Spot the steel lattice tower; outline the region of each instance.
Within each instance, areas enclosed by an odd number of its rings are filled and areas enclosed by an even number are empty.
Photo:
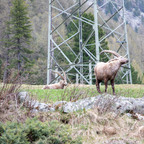
[[[102,43],[104,40],[112,38],[115,42],[114,47],[113,45],[115,51],[129,59],[129,63],[125,64],[121,69],[121,73],[119,75],[124,83],[131,84],[132,82],[130,64],[130,60],[128,44],[126,22],[125,17],[125,13],[124,0],[118,3],[114,0],[105,0],[105,2],[96,0],[75,0],[71,1],[57,0],[49,0],[48,26],[48,48],[47,71],[47,85],[57,80],[59,76],[53,75],[52,70],[65,71],[67,74],[68,81],[71,83],[75,82],[80,83],[92,84],[92,79],[94,78],[93,73],[93,69],[96,63],[100,61],[100,57],[99,52],[104,49]],[[83,39],[82,26],[85,22],[92,27],[92,31],[84,42]],[[71,21],[75,27],[76,31],[75,33],[69,36],[68,35],[66,30],[67,26]],[[79,48],[77,48],[78,53],[73,49],[73,45],[72,45],[74,37],[79,35]],[[83,13],[90,11],[94,16],[94,21],[83,17]],[[100,27],[105,31],[105,35],[99,39],[98,27]],[[107,12],[107,17],[104,17],[104,9],[109,6],[113,11]],[[88,42],[92,36],[95,36],[95,42],[90,44]],[[83,57],[84,53],[89,58],[88,62],[83,60]],[[89,46],[94,45],[94,52],[89,51]],[[117,23],[115,25],[111,25],[112,19],[116,19]],[[63,4],[68,1],[71,4]],[[78,24],[75,23],[75,20],[78,20]],[[106,54],[105,54],[108,58],[110,57]]]

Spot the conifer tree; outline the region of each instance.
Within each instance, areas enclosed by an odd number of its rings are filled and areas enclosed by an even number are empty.
[[[139,76],[138,77],[138,73],[132,65],[131,66],[132,80],[133,84],[142,84],[142,82]]]
[[[9,74],[10,62],[10,55],[11,43],[12,45],[10,38],[10,27],[9,22],[6,22],[6,27],[4,33],[4,37],[3,41],[4,45],[3,43],[4,48],[3,53],[4,69],[3,82],[5,83],[7,79]]]
[[[93,27],[92,26],[88,24],[83,22],[82,27],[83,38],[82,36],[83,42],[85,42],[86,41],[90,34],[93,29]],[[71,21],[68,25],[67,30],[68,28],[68,37],[69,37],[77,31],[74,24]],[[74,38],[74,45],[73,49],[76,53],[76,55],[79,51],[79,35],[76,35]],[[84,17],[90,20],[94,21],[94,15],[91,13],[84,13],[83,16]],[[105,39],[101,44],[101,45],[103,48],[103,49],[107,50],[109,49],[108,44],[108,43]],[[105,33],[102,28],[98,27],[99,33],[99,38],[102,38],[105,34]],[[108,61],[109,59],[103,54],[101,54],[100,60],[104,62]],[[93,53],[95,53],[95,45],[92,45],[88,47],[89,51]],[[95,36],[93,35],[90,39],[87,44],[91,44],[95,43]],[[83,58],[83,60],[88,62],[89,60],[89,56],[88,58],[87,54],[84,53]],[[78,28],[78,26],[79,21],[78,20],[74,20],[74,21]],[[109,56],[111,55],[109,54],[108,54]],[[101,49],[100,50],[101,52]]]
[[[30,43],[31,35],[31,27],[30,18],[28,16],[28,6],[24,0],[13,0],[12,5],[13,3],[13,5],[10,12],[10,22],[9,20],[10,27],[10,31],[11,35],[10,40],[11,38],[12,51],[13,53],[16,57],[15,61],[17,66],[18,71],[20,71],[23,66],[25,68],[28,64],[29,63],[31,63],[29,59],[28,58],[28,54],[31,54],[32,52],[28,47]]]

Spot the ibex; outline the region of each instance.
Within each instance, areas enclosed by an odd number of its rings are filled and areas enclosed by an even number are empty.
[[[95,66],[94,71],[96,79],[96,87],[98,92],[101,93],[99,83],[103,81],[104,81],[105,87],[105,92],[107,92],[107,85],[108,81],[111,81],[112,89],[113,89],[113,93],[115,96],[114,81],[115,77],[121,65],[128,63],[128,59],[121,56],[117,53],[115,51],[109,50],[103,50],[100,54],[104,52],[110,53],[116,56],[116,58],[112,59],[105,63],[104,62],[100,62]]]
[[[61,89],[65,88],[63,87],[67,85],[66,75],[64,71],[63,70],[64,77],[58,72],[54,72],[56,73],[64,80],[61,80],[57,83],[44,86],[42,89]]]

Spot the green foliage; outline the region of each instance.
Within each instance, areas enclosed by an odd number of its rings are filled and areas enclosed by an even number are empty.
[[[67,125],[62,124],[57,121],[46,122],[42,122],[36,119],[28,119],[24,124],[20,123],[5,123],[7,124],[0,123],[0,143],[3,144],[28,144],[32,143],[39,144],[63,144],[67,143],[72,144],[82,144],[81,139],[77,139],[79,138],[73,140],[71,136],[70,137],[71,132],[70,127]]]
[[[138,28],[139,27],[135,26],[135,32],[138,33]]]
[[[136,17],[140,16],[140,10],[138,8],[134,8],[136,9],[133,11],[133,16]]]
[[[93,29],[93,27],[92,26],[88,24],[83,22],[82,25],[82,32],[83,34],[82,41],[85,42],[91,33]],[[77,32],[77,30],[75,26],[72,22],[70,22],[67,28],[68,32],[68,37],[69,37]],[[74,44],[73,48],[74,47],[73,49],[77,55],[79,51],[79,35],[76,35],[74,38]],[[88,13],[84,13],[83,16],[84,17],[90,20],[94,21],[94,17],[93,14],[90,13],[86,14]],[[108,43],[105,39],[101,44],[101,47],[106,50],[110,48],[108,48]],[[95,49],[95,45],[91,45],[87,47],[92,54],[93,52],[94,56],[96,53]],[[105,34],[105,33],[102,28],[98,27],[99,31],[99,39],[103,37]],[[93,35],[89,40],[87,44],[94,44],[95,42],[95,38],[94,33]],[[83,55],[83,61],[85,62],[89,62],[89,58],[85,52]],[[102,54],[101,56],[101,60],[104,61],[108,61],[108,58],[104,56],[106,55]],[[78,20],[74,20],[74,21],[78,28],[79,21]]]
[[[142,82],[140,78],[139,76],[138,78],[138,73],[131,64],[131,67],[132,79],[133,84],[142,84]]]
[[[142,84],[142,80],[141,80],[139,76],[138,78],[138,73],[132,65],[131,64],[131,69],[132,79],[132,83],[135,84]],[[118,84],[122,84],[122,78],[121,78],[123,75],[124,74],[119,72],[117,76],[116,75],[115,83]]]
[[[29,144],[28,140],[27,142],[26,134],[24,133],[23,132],[23,128],[22,130],[21,124],[15,123],[9,123],[11,122],[7,123],[5,126],[3,123],[0,123],[0,131],[1,135],[0,136],[0,143],[3,144]]]
[[[132,2],[129,0],[125,0],[125,4],[126,10],[131,11],[132,11],[133,5],[132,7]]]
[[[11,8],[10,14],[9,29],[10,33],[11,47],[11,52],[13,53],[13,60],[14,58],[16,59],[14,63],[17,63],[18,69],[19,70],[23,67],[22,64],[26,65],[26,64],[31,62],[32,61],[28,60],[28,56],[27,55],[32,53],[32,52],[28,47],[29,43],[30,45],[31,33],[31,27],[30,18],[26,15],[28,15],[28,7],[25,1],[23,0],[13,0],[12,4],[13,4]],[[15,54],[16,56],[15,58],[14,56]]]
[[[143,0],[139,1],[141,0],[136,0],[137,5],[142,12],[144,12],[144,1]]]
[[[113,15],[114,13],[115,15],[113,16],[113,19],[114,21],[118,21],[119,15],[118,13],[116,13],[116,10],[114,9],[117,8],[117,5],[115,3],[113,7],[112,3],[108,3],[105,8],[105,12],[106,14],[110,14]],[[115,6],[115,8],[114,7]],[[116,13],[116,14],[115,13]]]
[[[113,14],[113,9],[114,11],[112,3],[108,3],[106,6],[105,11],[106,14],[111,13],[109,14]]]
[[[99,6],[103,4],[103,0],[97,0],[97,3]]]
[[[143,25],[144,23],[144,16],[141,16],[141,21]]]

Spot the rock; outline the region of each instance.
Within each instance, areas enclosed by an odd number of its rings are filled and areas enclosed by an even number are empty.
[[[87,97],[89,98],[82,99],[75,102],[68,102],[64,105],[63,106],[63,112],[68,113],[68,112],[72,112],[85,109],[89,109],[93,108],[95,103],[97,99],[97,97]]]
[[[144,137],[144,126],[142,126],[138,128],[138,136],[142,137],[143,139]]]
[[[120,100],[116,102],[115,105],[115,112],[122,113],[128,112],[133,110],[134,109],[134,105],[131,105],[133,104],[126,100]]]
[[[33,109],[29,112],[33,113],[37,113],[40,112],[36,109]]]
[[[25,106],[32,109],[31,112],[33,113],[40,112],[38,111],[44,112],[55,111],[55,110],[53,107],[52,109],[50,104],[40,103],[39,101],[33,100],[29,97],[28,92],[20,92],[18,95],[18,97],[21,103],[25,103]]]
[[[54,103],[53,106],[54,107],[60,104],[66,104],[68,102],[66,101],[58,101]]]
[[[44,103],[39,103],[38,108],[39,111],[46,112],[50,110],[48,105]]]
[[[28,101],[30,99],[29,96],[28,92],[19,92],[17,96],[18,96],[18,99],[20,100],[20,104],[21,103],[25,101]]]
[[[116,129],[114,127],[106,126],[105,128],[104,126],[103,133],[105,133],[107,135],[115,135],[116,133]]]
[[[144,116],[140,115],[142,114],[134,113],[135,112],[131,113],[127,113],[128,118],[129,117],[133,117],[131,118],[138,120],[143,120],[144,122]]]
[[[130,98],[120,97],[116,103],[116,107],[119,111],[121,113],[130,112],[128,111],[133,111],[135,113],[144,114],[144,99],[140,98]]]
[[[63,105],[67,103],[67,101],[59,101],[53,104],[53,108],[55,108],[55,110],[61,110]]]
[[[55,108],[51,108],[50,106],[50,111],[53,112],[55,111]]]
[[[120,97],[114,96],[107,94],[102,94],[104,95],[99,95],[95,97],[91,97],[79,100],[75,102],[68,102],[64,105],[63,106],[63,112],[67,113],[75,111],[77,111],[85,109],[90,109],[96,107],[100,110],[105,111],[112,111],[116,113],[122,114],[123,113],[127,113],[132,111],[132,112],[144,115],[144,99],[140,98],[132,98]]]
[[[46,112],[50,111],[54,111],[58,109],[61,110],[66,113],[82,110],[86,109],[84,110],[90,109],[96,107],[99,111],[104,112],[111,111],[117,113],[115,114],[129,113],[133,112],[131,113],[141,114],[141,116],[138,115],[140,120],[144,120],[143,119],[142,115],[144,115],[144,99],[142,98],[133,98],[119,97],[107,94],[99,95],[95,97],[89,97],[84,99],[78,100],[75,102],[73,102],[59,101],[53,104],[52,106],[48,104],[38,102],[38,101],[30,99],[29,94],[26,92],[20,92],[18,95],[20,102],[25,102],[26,106],[29,107],[33,107],[33,109],[38,109],[36,110]]]
[[[140,99],[142,100],[135,101],[134,106],[134,112],[139,113],[144,115],[144,99]]]

